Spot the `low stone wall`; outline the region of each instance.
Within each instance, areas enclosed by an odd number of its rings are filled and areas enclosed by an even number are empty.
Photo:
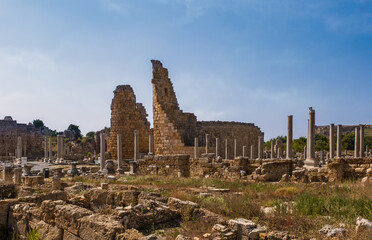
[[[190,156],[188,155],[161,156],[156,156],[148,155],[143,158],[137,162],[136,174],[145,175],[161,175],[177,177],[190,177]]]

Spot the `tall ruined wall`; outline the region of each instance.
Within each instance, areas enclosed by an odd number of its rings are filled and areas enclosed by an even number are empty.
[[[147,154],[149,145],[148,140],[150,132],[150,124],[147,119],[146,111],[142,104],[136,102],[136,98],[132,88],[128,85],[119,85],[114,92],[114,97],[111,106],[111,126],[109,146],[109,151],[113,159],[117,159],[117,134],[121,134],[123,159],[132,159],[134,155],[134,131],[139,130],[139,152]]]
[[[261,133],[260,129],[252,124],[246,123],[224,122],[197,122],[196,116],[191,113],[184,113],[179,107],[172,82],[169,78],[167,69],[163,67],[161,62],[156,60],[152,60],[153,70],[153,77],[152,81],[153,87],[153,109],[154,131],[154,142],[155,154],[159,155],[178,154],[192,154],[194,143],[194,138],[199,137],[199,147],[205,146],[205,133],[211,134],[209,145],[211,147],[210,152],[215,152],[215,137],[220,137],[220,156],[224,156],[224,139],[228,139],[229,157],[233,158],[234,139],[237,139],[238,155],[242,155],[242,146],[246,144],[248,150],[250,145],[255,145],[255,154],[257,154],[257,147],[258,137]]]
[[[39,158],[44,156],[44,151],[43,144],[44,138],[42,134],[40,129],[35,128],[32,124],[19,124],[14,120],[10,117],[6,117],[4,120],[0,120],[0,156],[4,156],[15,155],[16,150],[17,146],[17,140],[18,136],[21,136],[22,144],[22,156],[26,156],[32,159]]]
[[[152,81],[153,87],[153,109],[154,131],[154,146],[155,154],[160,155],[175,154],[184,153],[184,146],[193,146],[194,137],[197,135],[196,128],[196,115],[189,113],[184,113],[180,110],[174,90],[173,85],[168,76],[168,70],[162,66],[161,61],[152,60],[153,68],[153,77]]]
[[[205,146],[206,144],[205,134],[210,134],[208,146],[209,146],[209,153],[215,153],[216,149],[216,138],[219,138],[219,152],[216,154],[219,156],[225,157],[225,138],[228,142],[228,159],[233,159],[234,155],[234,141],[236,138],[237,144],[237,156],[243,156],[243,146],[247,146],[247,151],[246,156],[250,156],[250,146],[254,144],[254,155],[252,156],[257,156],[258,138],[262,133],[258,127],[251,123],[232,122],[210,121],[201,121],[197,122],[197,126],[199,142],[199,145]]]

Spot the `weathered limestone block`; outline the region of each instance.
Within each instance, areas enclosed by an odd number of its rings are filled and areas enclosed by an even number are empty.
[[[45,240],[62,240],[63,238],[63,230],[55,226],[50,225],[43,221],[39,221],[38,219],[33,219],[29,221],[29,226],[34,229],[38,229],[39,238]]]
[[[79,235],[79,230],[80,221],[83,217],[92,215],[94,213],[93,212],[87,209],[83,208],[73,205],[69,204],[64,204],[66,205],[56,205],[55,208],[55,223],[58,227],[68,231],[76,235]]]
[[[116,235],[124,232],[124,227],[118,221],[110,219],[109,216],[96,214],[86,216],[80,219],[79,220],[79,232],[78,236],[84,240],[93,240],[91,239],[100,240],[114,240]]]
[[[248,237],[251,231],[257,227],[257,224],[252,221],[242,218],[239,218],[235,219],[230,219],[228,223],[230,228],[236,231],[238,239],[244,239],[244,237]]]
[[[179,199],[170,197],[168,200],[168,204],[169,208],[178,212],[183,216],[185,216],[188,218],[192,218],[195,209],[199,208],[198,204],[195,203],[190,201],[183,201]]]
[[[212,234],[211,234],[214,238],[228,240],[233,240],[237,239],[237,236],[236,231],[226,226],[219,224],[215,224],[212,228]],[[241,239],[240,237],[239,239]]]

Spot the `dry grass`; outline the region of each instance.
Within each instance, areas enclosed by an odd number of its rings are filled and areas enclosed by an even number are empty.
[[[372,220],[372,187],[364,187],[357,183],[353,182],[346,182],[334,184],[298,184],[286,183],[280,184],[274,183],[250,183],[239,181],[228,181],[212,179],[195,179],[191,178],[185,179],[160,177],[156,176],[147,176],[145,177],[126,178],[126,184],[135,184],[150,187],[162,188],[164,196],[172,196],[184,200],[192,201],[197,203],[202,207],[214,212],[225,216],[229,218],[244,217],[255,221],[260,224],[267,226],[271,230],[275,230],[288,231],[304,239],[314,237],[318,237],[318,230],[327,224],[337,225],[341,223],[344,224],[348,231],[348,239],[358,239],[355,235],[355,226],[356,218],[359,216]],[[201,197],[197,194],[191,191],[184,191],[188,188],[204,188],[207,186],[214,186],[220,188],[229,188],[232,192],[225,194],[219,194],[208,197]],[[281,211],[271,216],[266,216],[261,213],[260,206],[275,206]],[[291,213],[287,212],[287,208],[280,207],[287,202],[294,202],[294,206]],[[241,192],[240,196],[232,193],[237,191]]]

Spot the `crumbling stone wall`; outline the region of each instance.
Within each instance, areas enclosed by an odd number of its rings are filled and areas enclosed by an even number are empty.
[[[30,158],[39,158],[44,156],[44,150],[43,145],[44,137],[42,133],[40,128],[36,128],[31,124],[19,124],[9,116],[4,118],[4,120],[0,120],[0,156],[14,156],[17,148],[17,139],[20,135],[22,139],[22,156],[26,156]]]
[[[150,174],[155,175],[161,175],[177,177],[190,177],[190,156],[188,155],[161,156],[156,156],[150,155],[149,156],[145,156],[145,158],[138,161],[138,171],[136,171],[137,174],[148,175]]]
[[[149,145],[148,141],[150,132],[150,124],[147,119],[146,111],[143,105],[139,103],[136,103],[136,97],[130,85],[119,85],[114,92],[114,97],[111,106],[111,127],[109,145],[109,151],[113,159],[117,158],[117,134],[121,134],[122,138],[122,147],[123,159],[132,159],[134,155],[134,131],[139,130],[139,152],[147,154]]]
[[[234,139],[237,139],[238,155],[242,155],[242,146],[247,144],[247,150],[251,144],[257,146],[258,138],[262,133],[258,127],[248,123],[222,122],[198,122],[196,116],[191,113],[184,113],[179,107],[178,103],[172,83],[168,75],[168,70],[162,66],[161,62],[156,60],[152,60],[153,70],[153,77],[152,81],[153,87],[153,100],[154,140],[155,155],[183,154],[190,154],[190,146],[194,146],[194,138],[199,137],[199,146],[205,146],[205,133],[211,134],[209,145],[211,148],[211,152],[215,152],[215,137],[220,137],[220,155],[223,156],[225,147],[224,139],[228,139],[228,149],[229,158],[233,158]],[[255,149],[255,154],[258,152]]]
[[[197,123],[198,132],[199,144],[205,146],[205,134],[210,134],[208,146],[209,146],[209,152],[214,153],[218,156],[221,156],[225,158],[228,159],[234,159],[234,141],[236,138],[237,146],[237,156],[243,156],[243,146],[247,146],[247,152],[246,156],[250,156],[250,146],[254,144],[254,152],[253,156],[257,156],[258,137],[261,135],[260,129],[251,123],[232,122],[210,121],[201,121]],[[225,153],[225,138],[228,142],[228,154],[227,158],[226,158]],[[220,152],[216,153],[216,138],[219,138],[219,151]]]

